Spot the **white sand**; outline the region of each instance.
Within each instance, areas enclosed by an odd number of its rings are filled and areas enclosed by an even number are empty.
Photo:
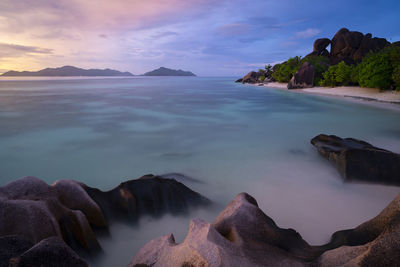
[[[362,99],[371,101],[371,100],[380,102],[399,103],[400,105],[400,92],[396,91],[381,91],[375,88],[368,88],[353,86],[342,86],[333,88],[327,87],[317,87],[301,89],[289,90],[293,92],[314,94],[341,97],[348,97]],[[274,88],[283,89],[287,89],[287,83],[270,82],[272,83],[264,84],[264,86]]]
[[[323,87],[315,87],[311,88],[301,89],[299,90],[301,91],[309,93],[321,94],[338,96],[359,98],[363,98],[369,100],[373,100],[385,102],[400,103],[400,92],[392,91],[380,91],[379,89],[371,88],[356,87],[346,86],[347,87],[342,86],[342,87],[329,88]]]

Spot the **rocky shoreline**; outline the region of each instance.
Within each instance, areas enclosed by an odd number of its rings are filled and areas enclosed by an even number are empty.
[[[344,230],[336,232],[332,235],[330,242],[322,246],[310,246],[294,229],[284,229],[277,226],[275,222],[259,208],[256,200],[246,193],[240,193],[229,203],[212,224],[196,218],[190,222],[189,232],[182,243],[177,244],[172,234],[160,237],[149,242],[140,250],[128,266],[132,267],[137,266],[394,266],[400,262],[400,194],[377,216],[353,229]]]
[[[330,85],[330,79],[335,80],[333,86],[338,85],[358,85],[360,73],[356,68],[366,58],[372,53],[377,53],[388,49],[392,49],[390,53],[395,54],[399,52],[400,42],[395,42],[391,43],[384,38],[372,37],[371,33],[364,34],[356,31],[351,31],[346,28],[342,28],[331,39],[327,38],[320,38],[314,41],[312,52],[308,54],[303,58],[299,57],[295,57],[273,66],[269,65],[258,71],[251,71],[242,78],[236,80],[236,82],[254,84],[276,82],[287,82],[287,89],[299,89],[310,88],[321,85],[326,86]],[[396,84],[397,80],[392,80],[398,72],[383,77],[391,81],[391,86],[387,85],[388,81],[385,86],[378,88],[385,89],[400,89]],[[333,73],[326,73],[333,67],[337,67],[341,65],[340,77],[336,77],[332,78]],[[381,60],[386,60],[390,68],[396,68],[398,60],[398,56],[393,56],[393,63],[387,58]],[[321,83],[321,79],[328,79],[327,84]],[[330,51],[326,50],[330,44]],[[373,75],[382,75],[380,72]],[[374,88],[373,86],[368,85],[367,87]],[[375,79],[383,79],[382,77],[376,78]],[[369,79],[374,79],[372,75]],[[370,84],[380,84],[374,82]],[[351,72],[353,67],[354,73]]]
[[[107,231],[110,224],[117,220],[135,225],[140,217],[145,215],[157,218],[164,214],[177,214],[186,213],[193,207],[209,207],[213,202],[172,178],[184,178],[182,174],[172,173],[159,176],[147,175],[123,183],[111,190],[105,192],[73,180],[60,180],[50,185],[35,177],[24,177],[0,187],[0,266],[89,266],[83,258],[93,258],[103,251],[96,237],[97,233]],[[310,246],[296,230],[280,228],[272,219],[259,208],[256,200],[247,193],[240,193],[229,203],[212,224],[199,219],[192,219],[188,233],[183,243],[177,244],[172,234],[156,238],[141,248],[128,266],[339,266],[392,266],[400,261],[400,194],[377,216],[353,229],[344,230],[333,233],[330,242],[321,246]],[[311,141],[321,155],[333,163],[346,182],[361,182],[400,185],[400,155],[374,146],[364,141],[322,134],[314,137]]]
[[[146,215],[158,217],[166,213],[175,214],[186,213],[190,208],[211,205],[211,201],[173,179],[151,175],[146,175],[140,178],[122,183],[112,190],[104,192],[73,180],[60,180],[50,185],[35,177],[24,177],[0,187],[0,266],[45,266],[87,266],[87,264],[80,256],[87,258],[94,257],[103,251],[96,237],[96,232],[102,232],[107,231],[109,224],[115,220],[126,221],[134,225],[140,216]]]

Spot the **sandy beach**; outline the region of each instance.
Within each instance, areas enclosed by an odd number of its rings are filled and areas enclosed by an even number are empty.
[[[392,104],[400,104],[400,91],[381,91],[375,88],[368,88],[353,86],[341,86],[332,88],[328,87],[317,87],[301,89],[295,89],[290,90],[291,92],[312,94],[329,96],[340,97],[344,97],[367,101],[371,102],[378,102]],[[264,84],[265,87],[275,88],[288,90],[286,83],[270,82],[272,83]]]

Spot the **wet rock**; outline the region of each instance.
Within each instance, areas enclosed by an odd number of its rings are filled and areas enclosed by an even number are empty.
[[[60,194],[56,187],[50,186],[39,179],[34,177],[25,177],[0,187],[0,221],[0,236],[13,235],[23,236],[32,242],[36,243],[48,237],[55,236],[62,238],[71,246],[79,250],[81,249],[88,253],[95,252],[101,250],[100,246],[84,214],[79,210],[74,210],[75,206],[70,208],[67,203],[60,200],[65,192]],[[75,203],[81,202],[80,195],[76,195]]]
[[[262,74],[260,72],[256,72],[252,71],[250,72],[243,77],[242,82],[243,83],[257,83],[259,78]]]
[[[241,193],[221,212],[213,224],[197,219],[191,221],[189,231],[183,243],[177,244],[172,234],[154,239],[141,248],[128,266],[396,266],[400,259],[400,194],[377,216],[353,229],[339,231],[333,234],[330,242],[322,246],[309,246],[295,230],[278,228],[274,221],[260,210],[255,199],[246,193]]]
[[[27,239],[21,236],[14,235],[10,235],[8,236],[4,236],[0,237],[0,267],[8,267],[9,265],[9,260],[12,258],[17,257],[29,249],[34,245],[34,243]]]
[[[343,139],[337,136],[320,134],[312,139],[311,143],[317,148],[319,153],[330,161],[333,162],[345,181],[357,181],[395,185],[400,185],[400,155],[374,146],[364,141],[351,138],[347,138]]]
[[[52,187],[57,191],[57,195],[60,202],[67,207],[73,210],[79,210],[83,212],[87,219],[90,224],[97,227],[107,227],[108,225],[100,208],[92,199],[83,188],[84,185],[72,180],[59,180],[52,184]]]
[[[296,89],[313,87],[315,71],[314,66],[308,62],[304,62],[300,67],[298,71],[295,73],[290,81],[287,86],[288,89]]]
[[[176,244],[173,235],[167,235],[151,241],[142,248],[128,266],[134,266],[139,263],[154,266],[206,266],[304,266],[307,260],[312,259],[319,255],[319,251],[311,248],[301,237],[297,232],[291,229],[283,229],[278,227],[273,220],[263,213],[259,208],[255,199],[245,193],[241,193],[224,209],[213,224],[197,219],[191,221],[188,234],[182,243]]]
[[[243,80],[243,78],[240,78],[235,81],[237,83],[241,83]]]
[[[209,205],[211,201],[185,186],[185,185],[173,179],[166,179],[159,176],[150,175],[146,175],[138,179],[129,181],[122,183],[117,187],[111,190],[106,192],[86,186],[83,187],[90,196],[101,208],[108,219],[115,219],[128,220],[135,223],[141,215],[161,216],[166,213],[178,214],[183,213],[188,211],[190,207],[195,207]]]
[[[63,240],[57,237],[50,237],[41,241],[31,248],[20,255],[20,256],[10,259],[9,267],[28,267],[32,266],[51,267],[55,266],[62,267],[68,267],[72,266],[81,267],[87,267],[88,265],[85,261],[80,258],[76,253],[63,242]]]
[[[374,218],[360,225],[354,229],[339,231],[332,235],[331,242],[324,246],[327,251],[317,260],[318,266],[396,266],[400,261],[400,193],[382,212]]]

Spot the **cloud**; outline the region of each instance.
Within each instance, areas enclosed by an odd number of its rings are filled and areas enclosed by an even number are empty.
[[[52,49],[44,48],[33,46],[27,46],[15,44],[0,43],[0,58],[18,57],[23,56],[29,55],[46,54],[52,54],[53,50]]]
[[[319,29],[311,28],[309,28],[303,31],[297,32],[296,35],[297,38],[309,38],[313,37],[317,35],[321,32]]]
[[[242,35],[248,33],[251,28],[251,25],[247,24],[239,23],[235,23],[231,24],[227,24],[220,27],[216,29],[216,32],[221,35],[226,36],[233,36]]]
[[[158,32],[152,35],[151,38],[155,39],[159,39],[165,37],[171,36],[175,36],[179,34],[177,32],[169,31],[165,31],[163,32]]]

